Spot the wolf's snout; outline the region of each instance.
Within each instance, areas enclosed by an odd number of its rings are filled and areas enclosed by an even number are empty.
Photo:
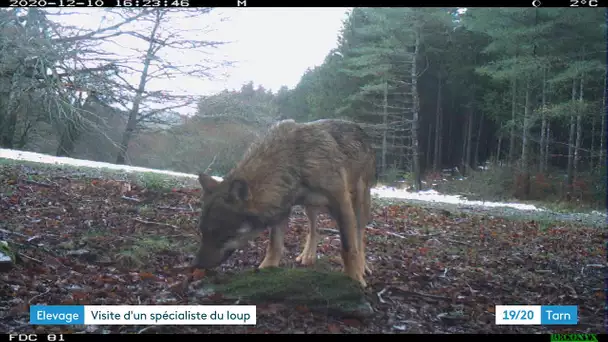
[[[201,268],[205,269],[217,267],[230,257],[235,250],[234,249],[222,251],[217,249],[210,249],[206,248],[200,250],[192,264],[192,267]]]

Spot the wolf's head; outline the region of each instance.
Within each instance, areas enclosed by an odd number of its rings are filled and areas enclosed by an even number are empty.
[[[201,233],[201,244],[195,260],[193,266],[201,268],[210,268],[218,266],[223,262],[237,249],[245,245],[247,241],[253,239],[265,228],[254,215],[247,212],[246,207],[247,201],[250,195],[247,181],[238,179],[230,180],[220,182],[202,172],[199,176],[199,181],[203,189],[202,210],[199,222],[199,229]]]

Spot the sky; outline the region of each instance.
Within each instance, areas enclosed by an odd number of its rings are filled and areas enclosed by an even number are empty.
[[[212,32],[192,32],[192,37],[200,37],[231,42],[220,47],[211,56],[193,51],[168,57],[184,63],[196,63],[205,58],[235,61],[235,65],[228,69],[218,69],[213,80],[189,77],[183,77],[151,83],[150,88],[161,90],[178,89],[191,95],[209,95],[227,89],[239,89],[241,85],[251,81],[275,92],[283,85],[293,88],[307,69],[321,64],[329,51],[337,46],[337,38],[349,8],[218,8],[208,15],[202,15],[195,19],[177,20],[164,26],[165,31],[173,27],[197,29],[211,28]],[[101,9],[82,9],[75,14],[61,17],[60,22],[86,28],[99,27],[103,19],[106,26],[112,19]],[[136,56],[129,48],[133,47],[146,48],[139,40],[129,37],[120,37],[112,43],[101,45],[103,49],[124,56]],[[135,85],[139,77],[133,74],[129,79]],[[148,32],[144,27],[139,27],[142,33]],[[142,59],[132,59],[136,63]],[[220,21],[221,17],[229,20]]]
[[[226,32],[220,32],[236,42],[225,47],[229,55],[242,64],[230,73],[230,77],[225,83],[219,82],[217,87],[226,88],[236,88],[252,79],[257,84],[261,84],[266,88],[276,91],[283,85],[293,88],[307,69],[322,64],[329,51],[336,47],[339,31],[342,26],[342,21],[346,16],[346,9],[342,8],[263,8],[235,9],[222,9],[233,19],[226,23]]]

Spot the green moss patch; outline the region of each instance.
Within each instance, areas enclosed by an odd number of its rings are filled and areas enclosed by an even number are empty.
[[[289,269],[283,268],[269,268],[244,272],[224,277],[219,284],[214,285],[214,291],[228,298],[242,299],[254,303],[279,303],[292,306],[304,306],[311,310],[342,316],[354,316],[363,317],[372,314],[373,310],[360,286],[341,272],[331,272],[302,268]]]

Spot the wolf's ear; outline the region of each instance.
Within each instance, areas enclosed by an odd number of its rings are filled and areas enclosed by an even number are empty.
[[[229,189],[229,191],[231,198],[234,202],[245,201],[248,199],[249,195],[249,190],[247,182],[244,180],[238,179],[236,179],[231,182]]]
[[[213,192],[220,183],[211,176],[208,175],[204,173],[199,173],[198,178],[200,184],[205,194],[208,194]]]

